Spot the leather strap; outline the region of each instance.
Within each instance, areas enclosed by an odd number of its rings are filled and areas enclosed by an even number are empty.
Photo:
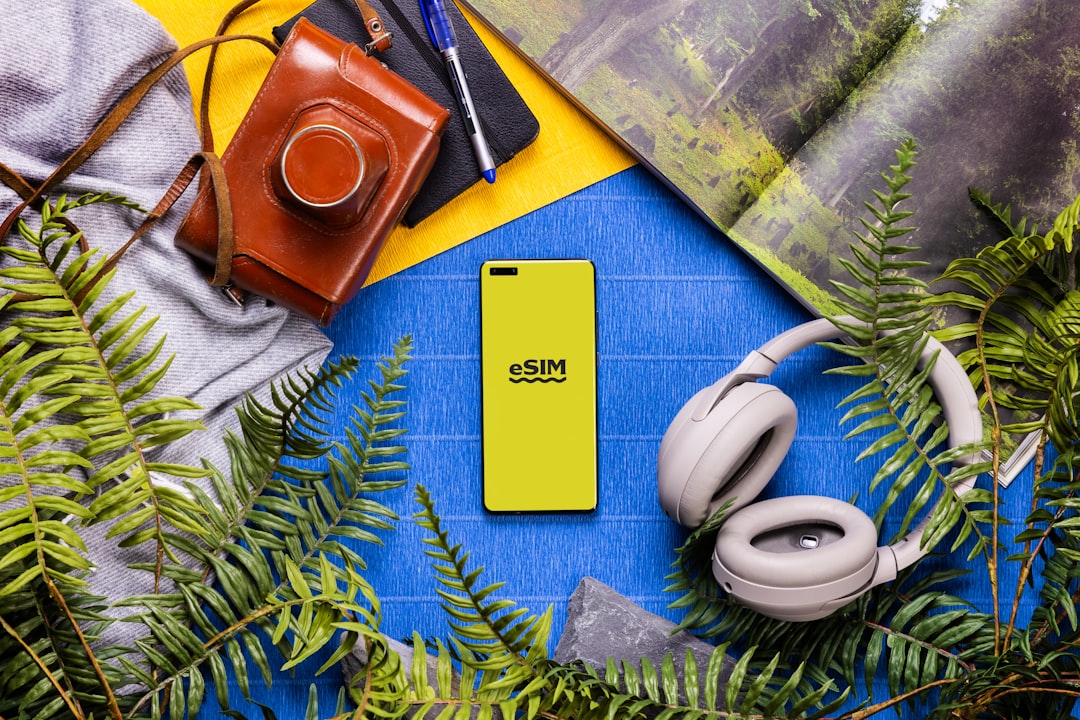
[[[83,164],[89,157],[101,147],[137,106],[154,85],[185,58],[202,48],[236,40],[254,40],[276,52],[277,45],[264,37],[251,35],[217,36],[194,43],[176,52],[166,60],[145,74],[114,107],[75,151],[64,160],[43,183],[28,194],[21,192],[24,201],[11,212],[0,227],[0,242],[4,241],[12,229],[17,218],[29,207],[37,202]],[[13,187],[18,191],[29,186],[25,181],[15,180]],[[8,180],[7,174],[16,174],[8,168],[2,179]]]
[[[188,161],[163,197],[128,241],[109,258],[101,275],[114,267],[126,250],[153,226],[174,203],[205,166],[209,172],[208,180],[214,193],[218,217],[218,246],[214,274],[209,284],[228,289],[234,243],[232,207],[226,178],[219,158],[214,152],[214,144],[208,110],[210,87],[218,49],[223,43],[238,40],[250,40],[260,43],[276,54],[279,46],[270,39],[254,35],[227,35],[226,31],[236,17],[260,0],[242,0],[224,16],[214,37],[195,42],[179,50],[143,76],[120,100],[76,150],[38,187],[33,186],[14,170],[0,162],[0,180],[15,190],[23,200],[0,225],[0,245],[5,242],[19,216],[29,207],[41,207],[44,196],[69,176],[100,148],[138,105],[154,85],[191,54],[207,47],[211,48],[200,104],[200,125],[202,149]],[[366,0],[354,0],[363,18],[365,27],[373,40],[364,47],[367,54],[390,49],[392,38],[378,14]],[[73,234],[79,232],[72,222],[65,223]],[[84,252],[89,248],[83,235],[80,240]]]
[[[30,197],[34,194],[34,188],[28,183],[15,171],[0,162],[0,180],[13,189],[24,199]]]
[[[24,199],[33,197],[35,188],[26,181],[19,173],[0,162],[0,180],[16,191],[19,196]],[[65,217],[62,222],[69,232],[74,235],[79,233],[79,229],[70,219]],[[79,241],[82,252],[89,251],[89,244],[85,234],[79,234]],[[32,205],[37,209],[41,206],[43,200],[39,199]],[[3,245],[3,235],[0,239],[0,245]]]
[[[204,152],[214,152],[214,143],[212,129],[209,117],[209,106],[211,83],[219,49],[219,45],[214,45],[211,49],[205,72],[199,106],[200,110],[199,115],[200,127],[201,147]],[[226,36],[229,26],[239,15],[252,6],[260,0],[242,0],[238,4],[229,10],[223,18],[215,32],[215,36]],[[272,50],[276,55],[277,47],[275,42]]]
[[[36,189],[14,170],[0,163],[0,179],[15,190],[23,200],[8,216],[0,227],[0,244],[5,242],[19,216],[29,207],[40,207],[46,194],[71,174],[105,142],[137,106],[155,84],[189,55],[208,46],[215,48],[225,42],[244,39],[256,41],[276,52],[277,44],[260,36],[238,35],[234,36],[217,36],[194,43],[178,51],[144,75],[112,109],[84,142]],[[127,242],[111,256],[93,281],[86,284],[84,292],[115,266],[124,253],[157,222],[182,194],[203,166],[208,167],[218,215],[219,239],[217,263],[211,285],[227,286],[233,251],[233,227],[232,208],[227,183],[220,160],[214,153],[203,151],[191,157],[159,202]],[[83,234],[79,243],[84,253],[90,248]],[[79,230],[69,219],[64,225],[74,234]],[[16,294],[15,301],[25,299]]]
[[[390,48],[392,43],[392,33],[388,31],[375,9],[365,0],[354,0],[357,7],[363,19],[364,25],[367,30],[371,40],[364,48],[367,54],[371,55],[375,52],[384,52]]]
[[[378,13],[366,0],[353,0],[363,19],[364,26],[372,40],[363,47],[369,56],[375,52],[384,52],[391,47],[393,34],[387,30]],[[202,140],[201,148],[205,151],[213,151],[214,145],[212,130],[208,111],[212,78],[219,48],[216,44],[211,50],[204,77],[200,100],[200,133]],[[214,35],[225,36],[232,22],[242,13],[261,0],[243,0],[230,9],[222,19]]]
[[[107,260],[103,270],[107,271],[114,267],[126,250],[155,225],[180,197],[204,166],[207,170],[215,197],[215,202],[218,212],[218,255],[212,285],[223,286],[227,284],[231,265],[233,246],[233,221],[228,184],[220,158],[216,154],[199,151],[190,158],[159,202],[147,215],[130,239]]]
[[[90,282],[83,284],[83,289],[73,298],[77,304],[106,275],[113,270],[125,252],[158,222],[179,198],[205,165],[209,173],[218,212],[218,242],[219,252],[213,285],[224,286],[228,281],[228,276],[231,266],[234,234],[230,197],[223,167],[219,157],[212,153],[198,152],[189,159],[159,202],[146,216],[143,221],[126,243],[110,256]],[[215,282],[223,271],[224,279],[220,282]]]

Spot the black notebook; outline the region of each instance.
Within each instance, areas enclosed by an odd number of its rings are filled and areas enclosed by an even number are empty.
[[[392,48],[376,56],[387,66],[450,110],[450,120],[432,171],[403,218],[404,225],[412,227],[482,178],[457,104],[442,56],[432,44],[422,18],[418,0],[368,0],[394,35]],[[539,126],[537,120],[453,2],[446,2],[446,8],[456,31],[461,62],[466,72],[477,115],[489,145],[495,165],[500,166],[537,137]],[[344,40],[364,46],[369,40],[356,5],[350,0],[317,0],[300,14],[318,26]],[[282,42],[297,18],[293,18],[273,31],[276,39]]]

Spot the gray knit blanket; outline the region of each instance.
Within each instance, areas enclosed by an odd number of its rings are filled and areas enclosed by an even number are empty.
[[[269,382],[303,366],[317,367],[330,351],[330,342],[315,325],[256,298],[240,308],[206,283],[202,270],[173,245],[173,236],[194,195],[193,187],[152,231],[123,256],[109,291],[113,296],[134,288],[133,306],[146,305],[147,317],[160,316],[153,333],[167,335],[164,357],[174,354],[173,364],[156,394],[187,397],[204,408],[203,421],[208,429],[166,446],[155,460],[196,465],[205,457],[223,470],[228,468],[222,435],[236,424],[235,407],[248,392],[265,397]],[[90,133],[102,117],[140,76],[167,57],[177,46],[157,21],[130,0],[0,1],[0,160],[34,184],[42,182]],[[108,191],[136,201],[144,208],[153,208],[199,143],[189,87],[181,68],[155,87],[113,137],[58,189],[69,195]],[[90,206],[72,216],[94,246],[111,253],[128,239],[142,216],[120,207]],[[126,564],[145,559],[118,551],[115,556],[102,558],[91,579],[95,589],[111,597],[148,590],[135,584]],[[0,183],[0,220],[19,204],[16,194]],[[87,541],[96,545],[102,540],[89,530]]]

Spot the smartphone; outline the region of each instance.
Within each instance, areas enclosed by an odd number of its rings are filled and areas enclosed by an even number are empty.
[[[588,512],[597,507],[597,427],[595,270],[591,261],[580,259],[528,260],[494,260],[483,263],[480,276],[481,318],[483,505],[490,512]]]

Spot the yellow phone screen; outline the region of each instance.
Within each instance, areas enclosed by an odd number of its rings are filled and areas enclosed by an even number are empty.
[[[493,512],[590,511],[597,505],[596,412],[596,327],[594,266],[588,260],[564,260],[502,260],[485,262],[481,270],[481,329],[483,453],[483,498],[485,508]]]

